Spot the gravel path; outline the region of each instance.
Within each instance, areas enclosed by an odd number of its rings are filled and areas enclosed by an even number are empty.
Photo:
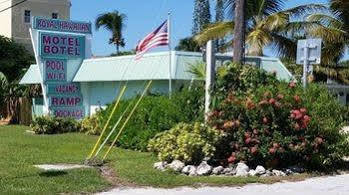
[[[263,184],[253,184],[247,185],[243,187],[204,187],[196,189],[185,187],[186,188],[166,189],[144,188],[139,188],[135,189],[129,188],[114,189],[108,192],[100,193],[100,195],[111,195],[115,194],[120,195],[182,195],[186,194],[193,195],[215,195],[213,194],[222,195],[349,195],[349,174],[341,175],[328,177],[324,177],[308,179],[304,181],[296,182],[291,182],[277,183],[269,185]]]

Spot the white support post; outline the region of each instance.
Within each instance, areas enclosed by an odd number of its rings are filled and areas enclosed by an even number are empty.
[[[215,57],[213,45],[213,41],[211,40],[207,42],[206,49],[206,73],[205,92],[205,122],[207,122],[208,118],[208,113],[210,112],[211,96],[211,88],[214,82],[215,72]]]
[[[302,77],[303,83],[303,87],[306,88],[307,86],[308,65],[309,59],[308,60],[309,56],[309,47],[307,41],[304,48],[304,52],[303,67],[303,79]]]

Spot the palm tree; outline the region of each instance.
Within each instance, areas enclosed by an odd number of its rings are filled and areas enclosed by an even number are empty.
[[[97,18],[95,24],[96,29],[98,30],[103,26],[104,28],[112,33],[112,36],[109,41],[109,44],[115,44],[116,48],[116,52],[118,55],[120,46],[123,47],[125,46],[125,41],[123,37],[122,32],[125,27],[125,25],[126,15],[118,12],[119,11],[112,11],[114,12],[103,13],[105,14],[100,14]]]
[[[196,52],[200,52],[201,50],[200,44],[199,46],[198,43],[192,38],[194,37],[186,37],[188,38],[181,39],[179,42],[178,46],[176,46],[175,50],[180,51],[185,51]]]
[[[311,15],[306,19],[311,22],[317,22],[318,24],[317,26],[309,31],[309,34],[314,37],[322,37],[324,45],[322,55],[322,60],[324,64],[329,65],[336,65],[340,61],[344,54],[346,49],[349,45],[349,14],[348,12],[349,8],[349,4],[347,0],[330,0],[330,13],[319,13]]]
[[[311,13],[318,10],[326,10],[325,6],[317,4],[313,4],[303,5],[292,8],[286,10],[282,10],[283,0],[246,0],[246,15],[245,19],[246,27],[246,37],[247,51],[248,55],[259,56],[263,56],[263,49],[268,46],[273,46],[280,55],[295,58],[296,50],[296,44],[297,38],[305,36],[306,29],[310,28],[314,25],[313,22],[308,22],[296,20],[292,20],[295,18],[301,18],[307,14]],[[195,39],[200,43],[204,43],[209,40],[228,36],[229,35],[235,39],[237,38],[233,33],[232,29],[236,26],[234,21],[222,22],[211,25],[207,28],[199,35]],[[230,11],[230,7],[235,7],[236,0],[229,0],[227,7]],[[229,15],[233,15],[232,11]]]
[[[235,8],[235,18],[234,35],[233,54],[233,62],[241,64],[242,62],[242,60],[244,51],[244,47],[245,37],[244,38],[245,30],[245,0],[237,0]]]

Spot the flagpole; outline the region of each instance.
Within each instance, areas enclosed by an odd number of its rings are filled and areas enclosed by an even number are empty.
[[[171,45],[171,13],[169,10],[168,15],[168,39],[169,55],[169,96],[171,99],[172,91],[172,55],[171,48],[172,50]]]

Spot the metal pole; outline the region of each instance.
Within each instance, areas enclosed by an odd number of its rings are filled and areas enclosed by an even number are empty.
[[[304,50],[303,68],[303,79],[302,77],[303,83],[303,87],[306,88],[307,86],[307,79],[308,69],[308,65],[309,51],[308,42],[306,42]]]
[[[171,98],[172,92],[172,60],[171,43],[171,12],[168,12],[168,39],[169,55],[169,98]]]
[[[211,89],[211,88],[214,82],[215,72],[215,58],[213,46],[213,41],[211,40],[207,42],[206,49],[206,73],[205,92],[205,122],[207,122],[208,118],[208,114],[210,110],[211,98],[211,93],[210,95]]]

